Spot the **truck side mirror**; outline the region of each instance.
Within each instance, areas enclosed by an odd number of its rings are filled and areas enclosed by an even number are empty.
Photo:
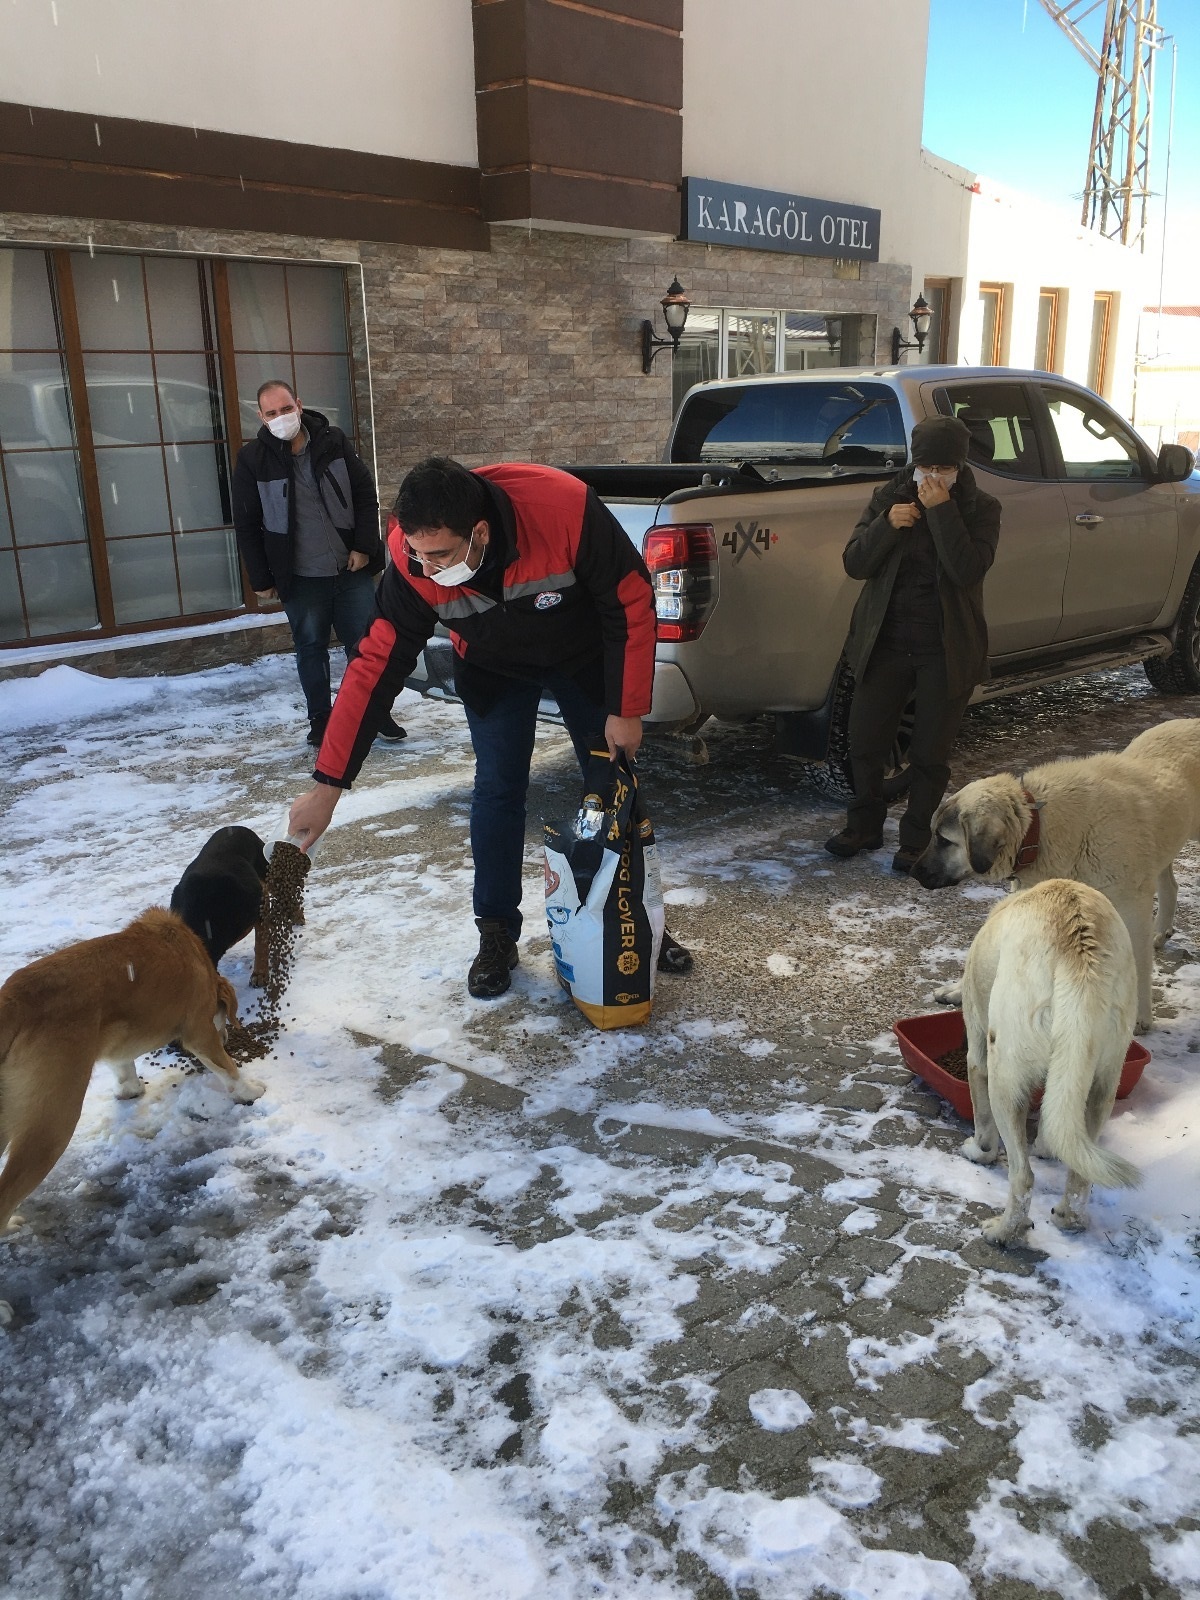
[[[1181,445],[1170,443],[1161,446],[1156,462],[1156,474],[1160,481],[1169,482],[1186,480],[1195,469],[1195,458],[1191,450]]]

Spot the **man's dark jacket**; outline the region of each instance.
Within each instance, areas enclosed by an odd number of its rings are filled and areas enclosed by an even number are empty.
[[[915,501],[925,517],[935,547],[948,691],[952,696],[969,692],[976,684],[989,679],[987,630],[982,603],[983,580],[994,560],[1000,528],[1001,506],[997,499],[978,488],[971,470],[963,465],[945,503],[924,509],[917,499],[913,468],[908,467],[877,489],[843,552],[843,563],[848,576],[867,581],[855,607],[845,655],[856,678],[862,677],[880,632],[911,529],[895,529],[888,520],[888,509],[898,501]]]
[[[277,440],[265,425],[239,452],[233,476],[233,513],[239,549],[252,586],[257,592],[275,588],[284,599],[293,579],[293,555],[295,528],[294,459],[290,441]],[[319,412],[304,409],[301,422],[307,433],[313,475],[330,520],[348,549],[368,555],[367,572],[382,572],[384,561],[378,521],[378,496],[371,473],[353,450],[342,431]]]

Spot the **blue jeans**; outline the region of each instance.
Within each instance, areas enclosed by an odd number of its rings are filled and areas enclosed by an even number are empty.
[[[327,719],[331,709],[331,685],[329,649],[331,628],[347,653],[366,633],[374,608],[375,580],[367,571],[342,571],[334,577],[293,577],[286,596],[280,600],[291,627],[298,673],[310,721]]]
[[[605,711],[569,678],[548,672],[540,684],[515,680],[486,715],[465,708],[476,760],[476,774],[470,814],[470,833],[475,872],[473,902],[475,917],[504,920],[513,939],[518,939],[522,924],[520,908],[526,824],[526,802],[539,701],[545,691],[557,701],[583,771],[591,749],[604,749]]]

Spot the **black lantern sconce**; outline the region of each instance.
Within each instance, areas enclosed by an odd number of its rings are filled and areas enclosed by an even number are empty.
[[[928,333],[932,315],[931,309],[924,299],[923,295],[918,295],[909,313],[916,337],[913,341],[902,340],[899,327],[893,327],[892,344],[892,365],[899,365],[901,350],[916,349],[922,351]]]
[[[669,337],[664,339],[655,337],[653,324],[649,319],[642,322],[642,369],[644,374],[651,373],[653,361],[659,350],[670,347],[673,354],[677,349],[686,322],[690,304],[676,275],[672,281],[661,303],[663,314]]]
[[[838,349],[841,343],[842,333],[842,323],[840,317],[826,317],[825,322],[825,333],[828,349],[832,352]]]

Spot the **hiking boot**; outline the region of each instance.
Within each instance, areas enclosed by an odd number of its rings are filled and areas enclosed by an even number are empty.
[[[406,729],[398,724],[389,713],[384,719],[376,734],[376,738],[389,742],[397,742],[407,737]]]
[[[686,975],[692,971],[694,964],[693,956],[686,948],[682,946],[664,929],[662,941],[657,961],[657,970],[675,975]]]
[[[893,856],[891,866],[894,872],[906,874],[910,873],[916,862],[924,852],[924,847],[902,847]]]
[[[307,744],[318,749],[322,743],[329,719],[329,713],[324,715],[310,718],[309,732],[307,736]]]
[[[825,851],[842,858],[850,858],[863,851],[875,850],[881,847],[883,842],[881,834],[873,835],[864,834],[850,827],[847,827],[825,841]]]
[[[519,962],[518,948],[503,920],[475,918],[480,937],[479,950],[468,972],[467,985],[470,995],[476,998],[495,998],[507,991],[511,983],[510,972]]]

